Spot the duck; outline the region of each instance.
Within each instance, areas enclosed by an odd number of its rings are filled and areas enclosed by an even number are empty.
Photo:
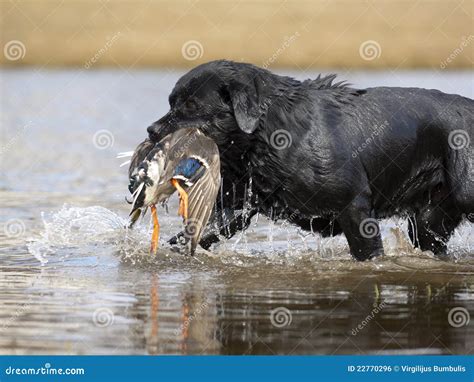
[[[156,144],[147,138],[138,145],[131,158],[129,169],[129,190],[132,196],[129,227],[132,228],[140,215],[144,215],[149,206],[153,225],[150,253],[156,254],[158,245],[160,228],[156,205],[160,203],[164,204],[177,190],[179,197],[178,215],[182,217],[185,228],[183,237],[189,254],[194,255],[201,236],[212,214],[221,181],[219,150],[214,141],[197,128],[184,128],[168,135]]]

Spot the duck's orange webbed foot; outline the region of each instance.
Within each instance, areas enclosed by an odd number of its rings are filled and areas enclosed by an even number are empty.
[[[159,232],[160,228],[158,220],[156,207],[155,205],[151,205],[151,212],[153,224],[153,230],[151,243],[150,254],[156,255],[155,254],[157,253],[157,249],[159,240]]]
[[[171,179],[171,183],[177,190],[179,194],[179,198],[180,202],[179,205],[178,214],[184,218],[187,222],[188,216],[188,195],[186,191],[184,190],[176,179]]]

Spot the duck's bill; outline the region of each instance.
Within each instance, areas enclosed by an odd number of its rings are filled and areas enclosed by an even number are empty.
[[[138,208],[136,209],[130,213],[130,221],[128,225],[129,228],[133,228],[134,225],[142,213],[141,208]]]
[[[132,199],[131,204],[132,204],[129,216],[130,216],[130,219],[129,228],[132,228],[142,213],[144,198],[145,183],[141,183],[132,194]]]

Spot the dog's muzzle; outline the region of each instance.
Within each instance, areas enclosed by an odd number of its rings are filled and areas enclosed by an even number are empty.
[[[147,129],[148,135],[149,135],[149,139],[153,141],[153,142],[157,142],[161,139],[162,135],[162,130],[163,130],[160,125],[155,123],[155,124],[150,125]]]

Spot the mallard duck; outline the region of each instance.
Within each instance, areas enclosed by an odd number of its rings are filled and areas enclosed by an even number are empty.
[[[193,255],[203,231],[209,220],[213,209],[221,181],[219,151],[213,140],[207,137],[198,128],[188,128],[179,130],[167,136],[156,144],[147,139],[137,147],[130,162],[129,173],[130,182],[129,190],[132,194],[131,223],[131,227],[140,215],[142,208],[146,213],[146,208],[150,206],[153,223],[153,230],[150,253],[156,254],[159,236],[159,226],[156,208],[156,203],[165,202],[177,190],[179,195],[179,205],[178,214],[182,216],[185,227],[184,235],[186,243],[190,243],[189,253]]]

